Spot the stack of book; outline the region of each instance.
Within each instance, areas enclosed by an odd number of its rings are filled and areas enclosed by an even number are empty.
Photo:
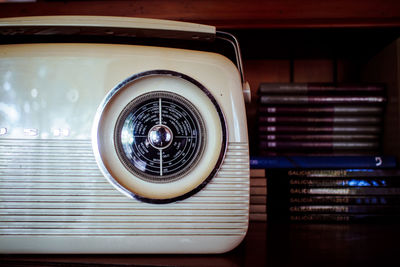
[[[263,221],[263,222],[267,221],[267,185],[266,174],[265,169],[251,169],[250,174],[250,208],[249,217],[250,221]]]
[[[269,222],[286,222],[387,222],[400,221],[400,171],[397,167],[396,157],[382,154],[381,138],[383,131],[383,119],[386,100],[384,86],[379,84],[355,84],[351,85],[339,84],[271,84],[264,83],[259,86],[258,129],[258,155],[250,157],[250,165],[253,173],[265,171],[267,214]],[[259,208],[251,207],[249,211],[255,211]]]
[[[381,144],[383,113],[386,100],[384,86],[380,84],[354,84],[350,85],[342,84],[332,84],[310,83],[306,84],[294,83],[261,83],[258,91],[260,104],[258,108],[258,121],[259,155],[365,155],[376,154],[381,151]]]
[[[268,191],[268,221],[325,222],[400,222],[400,170],[396,169],[279,169],[272,169],[267,171]]]

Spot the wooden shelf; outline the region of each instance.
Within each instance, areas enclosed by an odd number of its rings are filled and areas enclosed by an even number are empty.
[[[51,15],[98,15],[153,18],[160,19],[168,19],[213,25],[221,29],[238,29],[261,28],[265,29],[276,28],[320,28],[343,27],[400,27],[400,1],[394,0],[369,0],[359,1],[337,0],[326,1],[314,0],[289,0],[285,1],[275,0],[264,1],[250,0],[246,1],[238,0],[222,0],[216,1],[212,0],[192,1],[173,0],[165,1],[161,0],[113,1],[84,1],[39,0],[34,3],[2,3],[0,9],[0,17]]]
[[[176,266],[187,267],[228,266],[232,267],[237,266],[321,266],[395,266],[398,260],[400,229],[396,224],[379,225],[369,224],[292,224],[274,225],[263,223],[252,223],[245,239],[237,248],[228,253],[216,255],[0,255],[0,265],[9,266],[107,266]]]

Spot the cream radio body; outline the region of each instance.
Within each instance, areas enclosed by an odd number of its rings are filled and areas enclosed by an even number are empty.
[[[0,253],[218,253],[230,250],[241,242],[247,232],[249,197],[249,165],[248,142],[241,76],[236,66],[224,56],[214,53],[165,47],[118,44],[82,43],[25,43],[1,44],[0,52]],[[148,28],[159,29],[171,22],[147,20],[114,19],[113,29]],[[26,29],[35,25],[59,27],[74,19],[62,17],[61,21],[56,19],[30,18],[22,26],[12,20],[0,22],[7,27]],[[213,27],[205,28],[193,30],[213,35]],[[81,25],[87,20],[98,23],[99,19],[79,17]],[[178,23],[170,26],[194,28],[191,24]],[[78,26],[67,23],[70,30]]]

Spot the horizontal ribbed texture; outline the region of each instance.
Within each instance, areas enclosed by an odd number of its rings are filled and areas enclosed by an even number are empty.
[[[148,235],[244,235],[247,228],[249,192],[248,147],[246,143],[229,143],[225,160],[221,168],[205,189],[191,197],[180,202],[159,205],[144,203],[124,196],[108,183],[99,170],[93,155],[90,140],[12,140],[2,139],[0,143],[0,235],[49,235],[66,236],[77,235],[81,236]]]

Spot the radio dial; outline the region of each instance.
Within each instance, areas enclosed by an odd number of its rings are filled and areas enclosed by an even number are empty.
[[[157,91],[145,94],[131,101],[125,108],[119,117],[114,135],[118,155],[122,162],[128,170],[141,179],[155,183],[163,183],[175,181],[182,178],[191,169],[196,165],[200,158],[204,149],[205,128],[203,120],[199,112],[196,107],[186,99],[174,93]]]

